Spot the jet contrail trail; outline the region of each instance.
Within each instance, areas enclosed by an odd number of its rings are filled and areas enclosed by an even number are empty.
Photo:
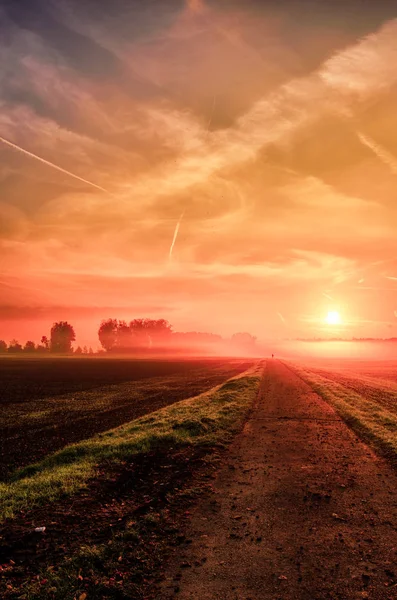
[[[172,258],[172,254],[175,244],[179,231],[180,225],[184,215],[185,211],[185,209],[181,214],[181,215],[176,225],[173,238],[170,249],[169,253],[169,257],[170,259]]]
[[[39,156],[19,146],[0,136],[0,142],[1,142],[18,151],[24,154],[41,162],[46,165],[51,167],[63,173],[84,183],[90,186],[94,187],[107,194],[113,195],[109,191],[102,187],[62,168],[51,162],[46,160]]]
[[[375,142],[374,140],[358,131],[357,134],[361,142],[366,146],[386,165],[390,168],[393,174],[397,174],[397,159],[393,155],[380,145]]]
[[[322,294],[328,299],[332,301],[333,301],[333,298],[329,295],[327,293],[323,292]]]
[[[285,324],[286,322],[285,318],[283,316],[280,312],[277,312],[277,314],[281,321]]]

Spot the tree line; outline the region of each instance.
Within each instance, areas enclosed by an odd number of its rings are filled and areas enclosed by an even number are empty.
[[[253,351],[256,345],[256,338],[249,333],[235,333],[229,341],[216,334],[201,332],[174,332],[170,323],[164,319],[139,318],[129,321],[114,319],[106,319],[101,322],[98,331],[98,337],[104,352],[109,353],[125,353],[137,351],[142,352],[191,349],[221,349],[223,345],[231,343],[233,347]],[[73,326],[66,321],[60,321],[53,324],[49,337],[42,336],[40,343],[36,344],[29,339],[23,347],[15,338],[7,345],[4,340],[0,340],[0,353],[24,353],[89,354],[95,354],[91,348],[77,346],[74,350],[72,344],[76,339],[76,334]]]
[[[60,321],[53,324],[50,333],[50,337],[43,335],[39,344],[29,340],[23,346],[15,339],[11,340],[8,346],[4,340],[0,340],[0,353],[25,353],[29,354],[34,353],[72,353],[72,344],[76,339],[75,328],[66,321]],[[83,353],[83,349],[79,347],[75,350],[75,353]],[[89,353],[88,348],[85,353]],[[93,353],[92,348],[90,353]]]

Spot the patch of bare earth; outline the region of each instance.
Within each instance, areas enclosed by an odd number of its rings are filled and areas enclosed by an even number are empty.
[[[213,494],[202,500],[193,514],[185,533],[191,544],[174,549],[172,559],[156,599],[242,600],[345,600],[365,598],[372,600],[397,600],[397,473],[382,459],[377,457],[343,422],[328,404],[321,399],[300,378],[280,362],[268,361],[259,402],[241,435],[236,438],[215,481]]]

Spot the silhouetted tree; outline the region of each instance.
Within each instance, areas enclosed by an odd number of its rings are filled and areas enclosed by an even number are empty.
[[[83,354],[82,353],[82,349],[79,345],[74,352],[74,354],[79,355]]]
[[[76,340],[74,328],[68,322],[64,321],[59,322],[55,323],[51,329],[51,352],[67,353],[71,351],[71,346],[72,342]]]
[[[256,337],[247,332],[243,332],[241,333],[237,333],[233,334],[231,340],[236,343],[241,344],[251,344],[256,342]]]
[[[223,340],[221,335],[203,332],[176,332],[171,335],[171,344],[174,348],[187,354],[206,354],[221,353],[223,348],[222,344]]]
[[[202,332],[194,332],[175,332],[172,337],[175,341],[193,345],[200,344],[214,344],[218,343],[222,341],[222,336],[217,334]]]
[[[42,336],[41,341],[42,346],[46,349],[48,350],[49,348],[49,341],[47,337],[48,336]]]
[[[161,337],[169,335],[172,331],[172,327],[168,321],[164,319],[150,319],[146,318],[144,319],[136,319],[132,320],[129,324],[131,331],[146,331],[150,335],[154,337]]]
[[[158,346],[170,338],[172,331],[171,325],[164,319],[152,320],[154,319],[141,318],[132,320],[128,325],[124,320],[109,319],[101,322],[98,332],[98,336],[102,346],[107,351],[125,351],[131,349],[145,349],[154,345]]]
[[[0,340],[0,353],[6,353],[7,351],[7,345],[5,341],[4,340]]]
[[[22,351],[22,347],[16,339],[12,339],[14,340],[11,340],[8,348],[8,352],[11,353],[18,353]]]
[[[132,340],[131,329],[124,320],[118,322],[117,339],[116,348],[124,350],[132,347]]]
[[[83,346],[83,351],[82,351],[84,355],[88,354],[88,351],[87,346]]]
[[[246,332],[238,333],[232,335],[231,340],[232,344],[236,346],[239,350],[251,353],[255,350],[256,346],[256,337]]]
[[[145,318],[146,319],[135,319],[130,322],[129,327],[132,334],[132,341],[133,345],[137,345],[143,347],[150,347],[154,345],[158,346],[164,343],[169,339],[172,332],[172,326],[164,319],[159,319],[157,320]]]
[[[88,352],[88,354],[93,355],[94,353],[92,347],[89,347]]]
[[[35,352],[36,348],[35,343],[32,341],[27,341],[23,349],[25,351],[23,352],[30,353]]]
[[[118,323],[116,319],[108,319],[102,321],[99,329],[98,334],[99,340],[102,346],[106,351],[110,351],[115,348],[117,344],[118,332]]]

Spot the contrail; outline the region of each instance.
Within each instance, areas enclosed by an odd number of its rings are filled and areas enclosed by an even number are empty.
[[[281,321],[285,324],[286,322],[285,318],[283,316],[280,312],[277,312],[277,314]]]
[[[326,297],[328,299],[332,301],[333,301],[333,298],[329,295],[327,293],[323,292],[322,295]]]
[[[169,253],[169,257],[171,260],[173,251],[178,234],[181,222],[183,218],[185,211],[185,209],[181,214],[181,215],[176,225],[173,238],[170,249]]]
[[[0,136],[0,141],[12,148],[24,154],[41,162],[46,165],[51,167],[63,173],[84,183],[90,186],[94,187],[107,194],[113,195],[109,191],[102,187],[62,168],[51,162],[46,160],[39,156],[19,146]]]
[[[390,168],[393,174],[397,174],[397,159],[393,155],[380,145],[376,143],[373,139],[365,135],[360,132],[356,132],[361,142],[371,150],[384,164]]]

